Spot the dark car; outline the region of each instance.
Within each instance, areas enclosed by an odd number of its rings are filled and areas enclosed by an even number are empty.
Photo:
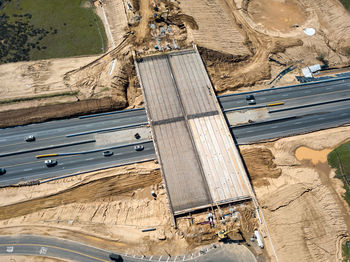
[[[246,100],[249,105],[253,105],[257,103],[256,102],[254,95],[247,95],[246,98]]]
[[[140,139],[141,137],[139,133],[137,133],[133,136],[137,139]]]
[[[137,151],[141,151],[144,150],[144,146],[142,145],[137,145],[133,148]]]
[[[112,156],[113,154],[113,152],[111,151],[105,151],[102,153],[104,154],[102,155],[107,157],[108,156]]]
[[[109,258],[113,261],[122,262],[123,260],[123,258],[119,255],[114,253],[110,253],[109,256]]]
[[[25,139],[26,142],[32,142],[36,140],[35,136],[31,135],[29,137],[28,135]]]
[[[0,175],[4,175],[6,173],[6,169],[4,168],[0,168]]]
[[[52,167],[57,165],[57,160],[45,160],[45,163],[47,167]]]

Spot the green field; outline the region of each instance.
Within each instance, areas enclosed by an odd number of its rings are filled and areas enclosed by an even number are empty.
[[[340,1],[344,6],[346,9],[350,11],[350,0],[340,0]]]
[[[336,168],[336,177],[340,179],[344,182],[344,188],[346,189],[345,198],[345,199],[350,206],[350,190],[349,186],[350,182],[350,141],[347,142],[341,145],[331,152],[328,156],[328,161],[329,165],[333,168]]]
[[[26,60],[34,60],[96,54],[104,52],[107,46],[107,40],[103,24],[99,17],[95,14],[94,9],[91,5],[89,0],[0,0],[2,4],[0,8],[0,39],[7,39],[0,43],[0,63],[12,62]]]

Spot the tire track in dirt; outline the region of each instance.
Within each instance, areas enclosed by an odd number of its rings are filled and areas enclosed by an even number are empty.
[[[140,175],[136,174],[129,174],[103,178],[78,185],[55,194],[34,199],[6,206],[0,207],[0,220],[3,220],[15,217],[22,216],[45,209],[52,208],[73,203],[82,202],[80,203],[92,202],[98,200],[108,199],[109,201],[118,197],[124,194],[131,194],[134,190],[146,187],[161,182],[161,178],[158,171],[153,171],[149,174]]]

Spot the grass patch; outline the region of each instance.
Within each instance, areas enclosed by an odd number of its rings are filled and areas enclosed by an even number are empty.
[[[36,100],[48,98],[62,96],[75,96],[79,94],[79,91],[76,91],[72,92],[65,92],[49,94],[45,94],[38,96],[32,97],[16,98],[12,99],[0,100],[0,104],[7,104],[20,102]]]
[[[345,8],[346,9],[349,11],[350,11],[350,0],[340,0],[340,1],[343,5]]]
[[[350,262],[350,241],[348,240],[347,242],[346,240],[342,247],[343,259],[344,262]]]
[[[107,46],[107,38],[105,33],[103,24],[99,17],[95,14],[94,9],[91,5],[89,0],[13,0],[5,1],[0,8],[0,39],[7,39],[3,42],[0,42],[0,63],[13,62],[17,61],[45,59],[96,54],[104,52]]]
[[[333,168],[336,168],[336,177],[342,180],[344,184],[344,189],[345,187],[346,191],[344,198],[350,206],[350,189],[349,185],[350,179],[350,160],[349,162],[350,156],[350,141],[349,141],[334,149],[328,156],[328,161],[329,165]]]

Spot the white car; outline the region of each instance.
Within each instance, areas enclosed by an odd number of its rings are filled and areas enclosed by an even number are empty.
[[[45,160],[45,163],[47,167],[51,167],[57,165],[57,160]]]

